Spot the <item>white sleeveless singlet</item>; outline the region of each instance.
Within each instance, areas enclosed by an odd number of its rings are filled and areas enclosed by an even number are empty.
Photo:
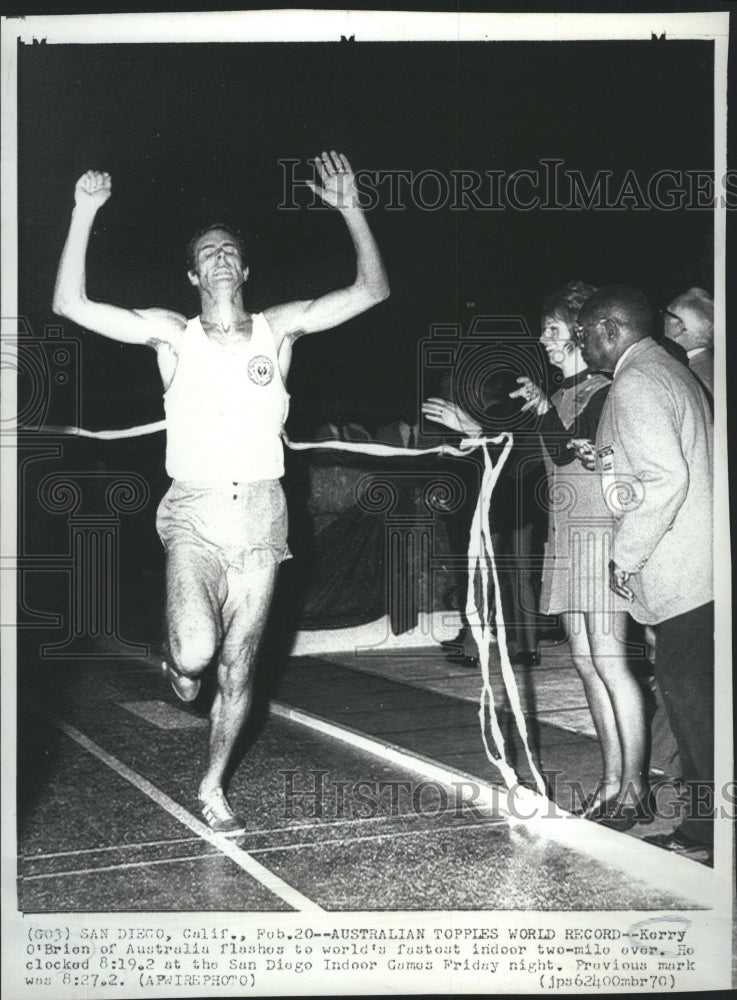
[[[280,436],[288,413],[289,397],[281,377],[273,335],[262,313],[252,315],[252,334],[250,340],[223,346],[212,342],[204,332],[199,316],[189,320],[184,334],[173,379],[164,396],[167,426],[166,471],[172,479],[213,485],[279,479],[284,475],[283,445]]]

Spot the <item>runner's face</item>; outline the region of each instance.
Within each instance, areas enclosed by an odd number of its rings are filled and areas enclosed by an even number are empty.
[[[248,275],[248,269],[244,268],[238,243],[226,230],[215,229],[206,233],[198,240],[194,250],[194,270],[189,273],[197,278],[194,282],[204,288],[237,287],[241,285]]]

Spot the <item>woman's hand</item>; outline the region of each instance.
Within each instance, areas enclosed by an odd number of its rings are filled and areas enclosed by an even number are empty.
[[[523,412],[534,409],[538,415],[542,415],[548,411],[550,405],[541,388],[537,385],[527,376],[516,378],[521,387],[517,390],[509,394],[509,398],[524,398],[526,401],[519,412]]]
[[[468,435],[478,435],[483,428],[462,409],[448,400],[436,397],[431,397],[422,404],[422,412],[428,420],[442,424],[452,430]]]

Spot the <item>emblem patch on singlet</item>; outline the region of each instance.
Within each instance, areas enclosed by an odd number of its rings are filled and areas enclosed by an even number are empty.
[[[257,385],[264,386],[270,383],[273,377],[274,371],[274,366],[272,360],[263,355],[258,355],[251,359],[248,365],[248,375],[251,381]]]

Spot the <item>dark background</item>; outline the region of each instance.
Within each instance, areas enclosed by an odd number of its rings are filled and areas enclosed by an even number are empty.
[[[591,181],[597,170],[613,170],[616,188],[630,168],[644,187],[655,170],[710,170],[713,162],[713,44],[654,40],[642,42],[132,45],[21,45],[19,65],[19,303],[37,337],[54,318],[50,308],[55,272],[67,228],[74,183],[87,168],[106,170],[113,176],[113,197],[97,218],[88,259],[88,294],[131,307],[164,306],[194,315],[198,304],[186,278],[183,245],[193,230],[216,219],[231,220],[253,238],[249,303],[254,310],[289,298],[317,295],[352,279],[354,256],[338,213],[308,208],[309,192],[299,193],[300,211],[278,211],[282,195],[281,158],[305,160],[326,147],[344,151],[355,168],[451,171],[540,169],[540,159],[556,157]],[[418,344],[433,324],[457,322],[466,330],[476,314],[521,315],[536,337],[543,293],[575,276],[599,285],[624,280],[644,287],[658,307],[692,284],[712,288],[712,220],[709,211],[679,210],[458,211],[386,210],[386,194],[369,218],[389,272],[393,295],[387,302],[337,330],[304,339],[296,348],[290,381],[293,421],[318,419],[322,399],[341,399],[370,425],[390,418],[400,397],[418,398]],[[106,341],[64,322],[64,333],[81,339],[81,418],[88,427],[125,426],[163,415],[154,352]]]

